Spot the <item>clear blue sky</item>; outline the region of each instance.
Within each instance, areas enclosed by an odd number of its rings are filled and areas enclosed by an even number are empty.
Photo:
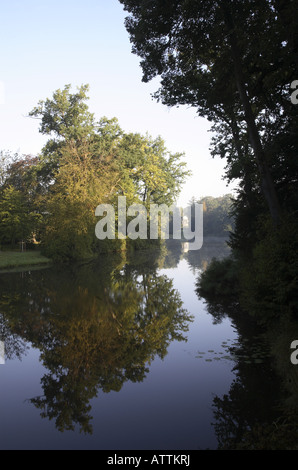
[[[131,53],[131,45],[124,24],[125,13],[118,0],[0,0],[0,13],[1,23],[0,36],[1,50],[0,73],[0,150],[8,150],[28,154],[37,154],[47,139],[38,132],[39,122],[26,116],[30,110],[41,100],[52,96],[53,91],[70,83],[74,89],[82,84],[90,84],[89,101],[90,110],[99,119],[104,116],[118,118],[120,126],[127,132],[149,133],[153,137],[162,136],[170,152],[184,152],[188,168],[193,172],[193,176],[188,180],[178,202],[185,205],[192,196],[199,197],[207,195],[219,196],[231,191],[223,180],[225,161],[211,159],[209,151],[210,135],[208,131],[210,124],[204,119],[197,117],[195,109],[183,107],[169,109],[153,100],[150,95],[158,88],[158,82],[147,84],[141,83],[142,73],[139,64],[139,58]]]

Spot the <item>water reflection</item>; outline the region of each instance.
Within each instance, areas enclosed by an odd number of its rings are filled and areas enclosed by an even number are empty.
[[[139,254],[137,262],[117,256],[101,257],[100,262],[87,263],[66,268],[7,274],[0,277],[1,285],[0,307],[1,311],[1,339],[5,342],[7,358],[22,357],[26,352],[26,344],[30,343],[40,351],[40,359],[46,370],[41,380],[44,395],[31,398],[31,403],[40,410],[42,417],[54,420],[59,431],[73,430],[77,424],[84,433],[92,433],[90,400],[101,392],[119,391],[126,381],[139,382],[144,380],[154,357],[164,358],[171,341],[184,341],[192,318],[184,308],[179,294],[168,277],[157,273],[158,267],[177,262],[175,255],[171,255],[164,249],[156,254],[152,253],[148,264],[148,255]]]
[[[223,243],[213,240],[198,251],[188,251],[173,241],[156,252],[135,252],[125,258],[120,255],[101,257],[98,262],[83,263],[67,268],[46,269],[0,275],[0,340],[5,343],[6,365],[2,368],[6,393],[1,416],[6,415],[5,439],[11,445],[24,445],[24,432],[19,428],[20,409],[14,394],[14,387],[21,389],[18,399],[31,398],[23,415],[24,427],[28,428],[35,411],[43,417],[42,425],[33,419],[31,434],[35,446],[41,429],[49,429],[46,438],[49,446],[84,447],[131,448],[155,445],[159,448],[192,448],[244,449],[296,448],[298,440],[296,428],[297,418],[298,367],[290,363],[290,342],[298,337],[298,324],[273,324],[269,327],[259,326],[242,314],[234,301],[229,303],[226,297],[205,300],[205,304],[199,303],[195,291],[195,280],[213,258],[225,256],[229,251]],[[12,380],[12,372],[18,359],[23,360],[32,343],[37,350],[42,366],[34,375],[31,369],[37,363],[35,354],[32,362],[23,361],[24,371]],[[57,431],[81,430],[86,436],[70,433],[70,441],[56,444],[48,420],[54,421]],[[28,373],[35,382],[31,389],[24,386]],[[196,315],[196,322],[184,306]],[[41,390],[36,386],[41,374]],[[174,343],[187,340],[186,345]],[[178,292],[169,276],[173,277]],[[162,268],[174,268],[167,272]],[[6,433],[10,425],[11,434]]]
[[[222,396],[215,396],[213,400],[214,422],[214,427],[219,449],[282,450],[298,450],[298,432],[297,428],[298,410],[297,400],[298,386],[298,369],[290,361],[290,345],[292,340],[298,337],[298,322],[283,319],[260,324],[240,309],[239,304],[234,298],[210,291],[210,295],[205,300],[206,310],[213,318],[214,324],[218,324],[228,317],[237,333],[237,342],[225,345],[227,357],[232,361],[235,378],[232,382],[229,391]],[[200,289],[197,293],[200,298]]]
[[[223,238],[217,237],[205,237],[203,245],[200,250],[188,250],[189,243],[180,243],[180,241],[172,240],[168,241],[167,245],[169,254],[173,256],[174,253],[179,259],[184,258],[187,262],[193,274],[198,274],[198,272],[204,271],[207,267],[210,262],[213,258],[220,259],[226,256],[230,253],[230,249],[227,244],[227,240]]]

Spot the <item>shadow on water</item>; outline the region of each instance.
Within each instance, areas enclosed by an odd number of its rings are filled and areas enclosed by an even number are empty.
[[[192,318],[184,308],[179,293],[173,288],[172,281],[165,275],[158,274],[157,269],[169,265],[176,265],[180,255],[161,250],[150,254],[150,262],[147,253],[139,253],[125,260],[121,255],[103,256],[98,260],[69,266],[0,275],[1,291],[0,304],[1,340],[5,342],[6,358],[21,357],[26,354],[26,344],[30,343],[40,351],[40,359],[46,371],[41,380],[43,395],[31,398],[30,402],[39,409],[43,418],[54,419],[58,431],[72,430],[77,424],[84,433],[92,433],[90,400],[98,394],[99,390],[104,392],[119,391],[126,381],[141,382],[145,378],[152,360],[157,356],[162,358],[166,355],[169,344],[173,341],[183,341]]]
[[[235,378],[232,382],[228,393],[222,396],[215,396],[213,401],[214,421],[214,427],[218,443],[218,449],[235,450],[298,450],[298,407],[297,403],[298,387],[298,366],[291,362],[291,343],[298,338],[298,323],[287,318],[259,323],[253,318],[241,310],[237,296],[220,294],[210,289],[207,300],[203,298],[207,312],[211,315],[215,324],[219,324],[228,317],[237,333],[237,340],[233,342],[225,341],[222,345],[222,350],[214,353],[213,360],[219,360],[222,354],[225,359],[232,361]],[[202,299],[197,281],[197,296]],[[226,256],[226,252],[218,259]]]

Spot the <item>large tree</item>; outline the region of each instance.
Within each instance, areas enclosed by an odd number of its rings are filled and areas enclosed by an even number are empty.
[[[105,117],[96,122],[86,103],[88,86],[81,86],[76,93],[72,93],[69,84],[62,90],[55,91],[51,99],[40,101],[37,107],[33,109],[30,115],[41,120],[40,132],[50,137],[42,150],[36,175],[41,181],[42,195],[46,220],[44,231],[44,241],[48,256],[62,258],[84,257],[93,253],[100,243],[95,237],[95,228],[96,224],[95,209],[100,204],[113,204],[116,210],[118,196],[126,196],[128,204],[141,203],[147,207],[150,203],[171,204],[175,201],[181,189],[182,184],[189,173],[185,168],[185,163],[180,160],[183,154],[168,152],[161,137],[153,138],[131,133],[127,134],[122,130],[116,118],[109,119]]]
[[[240,141],[237,137],[244,125],[257,171],[260,185],[272,218],[277,225],[280,221],[281,208],[272,172],[273,163],[270,154],[266,150],[266,143],[264,129],[267,123],[281,119],[280,105],[282,110],[289,108],[289,87],[292,80],[296,78],[295,61],[291,60],[296,42],[295,35],[295,1],[286,2],[263,0],[256,1],[252,0],[213,1],[205,0],[142,0],[119,0],[130,14],[126,19],[126,27],[130,35],[134,53],[140,56],[143,73],[143,81],[147,82],[157,76],[161,77],[160,88],[154,96],[167,105],[187,104],[196,107],[199,114],[216,123],[228,125],[238,149],[237,155],[238,165],[244,167],[243,152],[239,145]],[[285,24],[287,18],[288,30]]]
[[[98,204],[109,202],[111,194],[115,191],[119,178],[119,172],[114,161],[114,156],[108,146],[109,138],[103,138],[98,131],[99,124],[95,123],[94,116],[90,111],[86,102],[89,98],[87,94],[89,87],[85,84],[73,93],[70,85],[66,85],[62,90],[56,90],[51,98],[40,101],[37,106],[30,112],[30,116],[40,119],[40,132],[50,138],[42,150],[40,158],[40,170],[46,189],[43,195],[46,215],[46,221],[43,240],[46,252],[49,256],[60,259],[78,258],[91,255],[94,251],[95,237],[94,229],[96,224],[95,209]]]

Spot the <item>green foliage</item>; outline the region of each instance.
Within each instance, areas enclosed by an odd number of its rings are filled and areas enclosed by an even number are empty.
[[[140,202],[144,204],[147,209],[151,203],[161,204],[164,203],[170,205],[175,201],[185,180],[191,174],[186,169],[186,163],[181,160],[184,154],[178,153],[173,154],[166,149],[165,143],[161,137],[153,138],[147,135],[133,134],[123,134],[118,146],[117,163],[121,176],[121,190],[122,194],[127,196],[129,202]]]
[[[13,246],[17,242],[22,240],[26,241],[29,237],[36,222],[37,215],[28,211],[26,202],[23,198],[22,192],[16,189],[12,186],[7,186],[2,192],[0,196],[0,237],[1,243],[9,243]]]
[[[160,137],[154,138],[131,133],[127,135],[121,128],[116,118],[110,119],[103,117],[97,123],[86,105],[88,85],[81,86],[76,93],[72,93],[70,85],[66,85],[64,89],[55,91],[52,98],[41,102],[30,112],[30,116],[41,120],[40,133],[50,136],[39,157],[26,156],[17,159],[1,153],[0,191],[1,213],[1,239],[4,243],[30,237],[36,242],[41,243],[43,253],[53,259],[63,261],[89,257],[97,253],[106,251],[123,250],[127,244],[123,240],[98,240],[95,235],[95,228],[97,221],[95,210],[98,205],[108,203],[117,208],[118,196],[126,196],[127,204],[141,203],[148,207],[152,202],[170,204],[175,201],[189,172],[185,168],[186,164],[180,160],[184,154],[173,154],[166,149],[164,141]],[[134,247],[145,245],[137,240]]]
[[[20,156],[16,154],[12,156],[9,152],[5,153],[2,152],[0,196],[1,218],[0,231],[2,244],[12,244],[22,241],[37,243],[39,238],[41,228],[43,221],[43,216],[39,205],[40,201],[39,197],[42,191],[40,183],[37,176],[38,158],[29,156]]]
[[[237,298],[237,284],[238,286],[237,277],[236,261],[231,257],[227,257],[222,260],[214,259],[210,263],[207,270],[202,273],[197,285],[200,296],[206,298],[210,298],[211,294],[215,298],[221,299],[225,297],[228,298]]]
[[[89,85],[83,85],[78,89],[77,93],[70,93],[71,84],[65,86],[63,90],[59,89],[53,93],[53,98],[43,101],[39,101],[38,105],[29,114],[29,116],[41,118],[40,133],[47,135],[53,135],[59,139],[61,138],[67,141],[81,142],[94,132],[94,125],[93,114],[88,111],[88,106],[85,102],[88,98],[87,93],[89,89]]]
[[[212,121],[214,134],[212,154],[227,159],[226,173],[228,178],[238,178],[248,187],[251,181],[262,194],[266,207],[275,223],[280,222],[287,187],[294,199],[293,189],[297,180],[297,160],[293,155],[297,146],[297,107],[291,105],[289,88],[291,81],[296,79],[297,71],[296,51],[297,47],[296,32],[298,27],[294,1],[284,2],[263,0],[257,3],[238,0],[231,2],[198,1],[192,2],[177,0],[171,3],[160,0],[150,1],[120,0],[127,12],[126,27],[133,45],[133,52],[140,57],[144,82],[160,75],[160,87],[154,96],[168,106],[187,105],[195,107],[198,113]],[[243,35],[243,24],[245,24],[245,35]]]
[[[112,183],[112,172],[105,181],[106,168],[102,169],[102,164],[97,161],[85,146],[72,148],[65,145],[61,153],[59,171],[56,175],[56,182],[50,187],[46,197],[46,204],[47,213],[43,236],[44,253],[54,259],[68,260],[87,257],[92,255],[95,238],[94,228],[96,223],[95,212],[96,206],[103,201],[107,183]]]

